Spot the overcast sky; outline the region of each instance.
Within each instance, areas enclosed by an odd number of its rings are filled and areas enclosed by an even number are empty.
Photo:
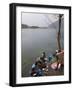
[[[58,14],[44,14],[30,13],[22,13],[22,24],[26,24],[32,26],[41,26],[46,27],[50,24],[58,20]]]

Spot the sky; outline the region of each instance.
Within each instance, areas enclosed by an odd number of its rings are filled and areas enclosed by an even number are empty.
[[[56,14],[46,14],[32,13],[24,13],[23,11],[22,16],[22,24],[26,24],[30,26],[35,26],[46,27],[50,24],[58,20],[58,16],[60,15]]]

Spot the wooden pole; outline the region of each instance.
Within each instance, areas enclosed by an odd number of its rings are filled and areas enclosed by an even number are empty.
[[[61,19],[62,15],[60,13],[59,16],[59,29],[57,38],[58,44],[58,49],[61,50],[60,38],[61,36]]]

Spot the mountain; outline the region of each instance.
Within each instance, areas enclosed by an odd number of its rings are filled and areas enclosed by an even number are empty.
[[[21,24],[21,28],[29,28],[29,26],[25,24]]]
[[[57,21],[53,23],[48,26],[50,28],[54,28],[58,30],[59,28],[59,20],[57,20]],[[61,29],[65,30],[64,29],[64,18],[62,18],[61,21]]]
[[[33,29],[37,28],[41,28],[37,26],[30,26],[26,24],[22,24],[21,27],[22,29],[25,28],[23,29],[28,28],[35,28]]]
[[[23,29],[30,28],[34,29],[38,28],[42,29],[53,28],[57,30],[59,29],[59,20],[56,21],[48,25],[48,27],[44,27],[34,26],[30,26],[26,24],[21,24],[21,28]],[[64,18],[62,18],[61,21],[61,29],[64,29]]]

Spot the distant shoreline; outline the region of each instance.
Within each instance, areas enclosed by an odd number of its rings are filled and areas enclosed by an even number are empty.
[[[29,26],[25,24],[22,24],[21,27],[23,29],[37,29],[38,28],[43,29],[47,29],[49,27],[45,27],[33,26]]]
[[[41,26],[32,26],[25,24],[21,24],[21,28],[24,29],[43,29],[54,28],[58,29],[59,27],[59,21],[55,21],[57,22],[52,22],[54,23],[47,25],[49,26],[43,26],[45,27]],[[62,19],[61,24],[61,28],[64,27],[64,19]]]

